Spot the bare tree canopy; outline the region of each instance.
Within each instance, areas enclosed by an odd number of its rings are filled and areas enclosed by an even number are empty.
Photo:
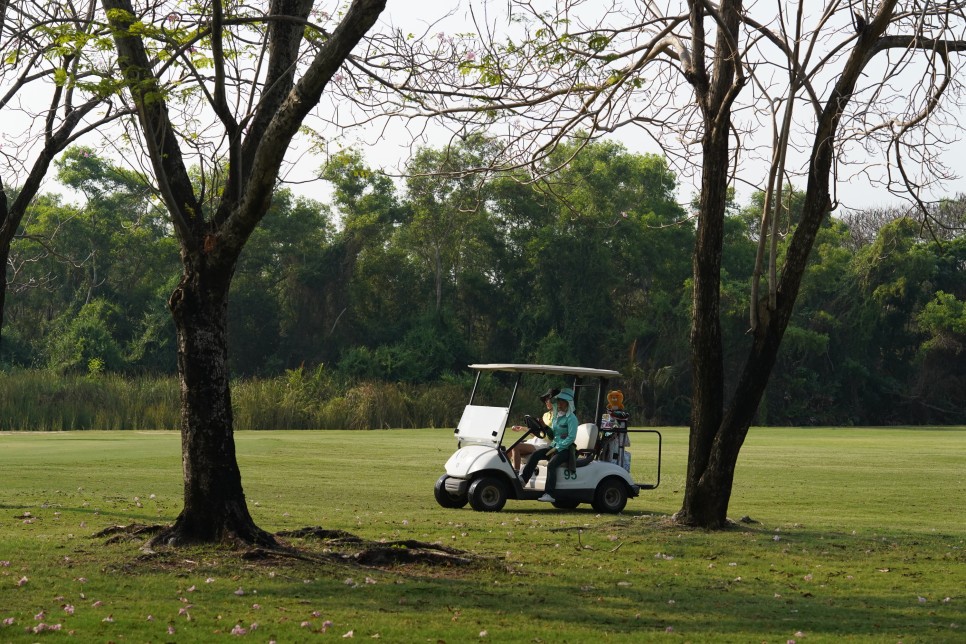
[[[368,47],[349,59],[351,73],[341,77],[332,94],[369,110],[339,112],[339,123],[385,123],[397,115],[408,120],[414,133],[422,132],[423,119],[443,115],[454,137],[482,129],[506,141],[501,163],[527,165],[545,158],[553,144],[582,131],[594,137],[632,128],[659,144],[681,175],[694,176],[700,166],[700,142],[705,123],[699,96],[708,87],[692,83],[711,62],[695,55],[694,50],[715,51],[724,9],[681,2],[573,0],[541,2],[469,2],[473,33],[450,33],[432,24],[425,33],[396,32],[371,36]],[[836,139],[835,177],[841,181],[864,180],[883,183],[899,194],[920,193],[951,175],[939,153],[955,142],[962,86],[957,73],[961,60],[952,55],[963,36],[962,2],[931,3],[891,2],[884,36],[876,42],[843,115]],[[786,182],[806,177],[811,143],[825,101],[851,48],[871,26],[866,18],[860,34],[854,15],[869,14],[868,2],[811,3],[778,1],[738,6],[734,38],[723,40],[740,62],[735,73],[745,89],[733,91],[731,164],[734,182],[758,188],[765,186],[775,140],[786,139],[790,157],[784,167]]]

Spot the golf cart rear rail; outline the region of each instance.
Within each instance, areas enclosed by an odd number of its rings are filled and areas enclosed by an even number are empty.
[[[614,433],[653,434],[657,436],[658,444],[656,470],[656,478],[654,484],[646,483],[642,483],[638,484],[640,489],[647,490],[655,489],[659,486],[661,477],[661,464],[663,448],[663,438],[661,434],[658,430],[648,429],[615,429],[617,430],[610,430]]]

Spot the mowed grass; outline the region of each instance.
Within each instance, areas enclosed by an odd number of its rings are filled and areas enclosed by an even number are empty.
[[[238,432],[235,439],[250,509],[258,525],[273,532],[311,526],[347,531],[368,540],[437,542],[481,557],[473,568],[420,565],[375,569],[333,561],[324,563],[287,558],[247,559],[223,547],[142,554],[141,541],[92,536],[110,525],[171,523],[181,508],[180,438],[176,432],[86,432],[0,435],[0,642],[54,640],[68,635],[77,642],[252,641],[301,642],[344,638],[406,642],[586,642],[590,641],[745,642],[966,642],[966,428],[822,429],[753,429],[740,457],[730,515],[754,521],[717,533],[677,528],[668,519],[680,506],[687,453],[687,430],[665,429],[662,486],[631,500],[621,516],[598,515],[588,508],[562,512],[545,504],[509,501],[503,512],[492,514],[438,508],[431,490],[455,444],[450,430]],[[634,478],[648,480],[655,475],[646,438],[634,438]],[[310,538],[288,540],[308,553],[322,554],[327,544]],[[40,623],[61,631],[41,632]]]

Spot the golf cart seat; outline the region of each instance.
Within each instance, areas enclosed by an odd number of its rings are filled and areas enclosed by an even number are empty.
[[[590,423],[586,423],[578,426],[576,439],[574,443],[575,451],[574,457],[575,461],[572,468],[585,466],[594,460],[595,451],[598,433],[598,428],[596,424]]]

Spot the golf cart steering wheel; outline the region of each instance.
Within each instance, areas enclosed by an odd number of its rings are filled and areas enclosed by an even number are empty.
[[[524,415],[524,422],[530,432],[541,439],[545,436],[545,428],[538,420],[529,415]]]

